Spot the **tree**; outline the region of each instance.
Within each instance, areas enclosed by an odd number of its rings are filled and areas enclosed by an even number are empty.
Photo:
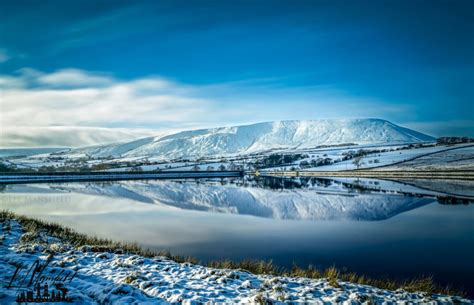
[[[15,171],[15,170],[14,166],[9,166],[5,164],[2,162],[0,162],[0,172],[10,172]]]
[[[239,165],[235,164],[234,162],[230,162],[229,169],[231,171],[236,171],[244,169]]]
[[[192,168],[193,171],[199,171],[200,169],[201,168],[197,165],[194,165]]]
[[[356,167],[357,169],[361,168],[359,167],[364,164],[362,161],[363,156],[362,158],[362,156],[358,156],[354,158],[352,162]]]
[[[221,164],[219,167],[220,172],[221,171],[225,171],[226,169],[225,165]]]
[[[142,172],[143,170],[141,166],[135,166],[129,171],[134,172]]]
[[[305,160],[304,160],[300,162],[300,168],[309,168],[310,166],[309,162]]]

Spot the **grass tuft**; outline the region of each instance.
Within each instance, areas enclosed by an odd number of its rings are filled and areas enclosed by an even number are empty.
[[[324,276],[328,281],[328,282],[332,287],[336,288],[340,288],[340,286],[338,282],[338,279],[340,275],[340,272],[334,267],[336,266],[331,266],[333,267],[327,268],[324,272]]]

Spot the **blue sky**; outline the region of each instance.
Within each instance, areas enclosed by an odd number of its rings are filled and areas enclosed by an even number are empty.
[[[307,119],[353,117],[379,117],[438,136],[454,134],[474,136],[474,1],[462,1],[222,1],[42,1],[2,0],[0,4],[0,85],[2,92],[2,124],[4,128],[70,126],[164,131],[285,119]]]

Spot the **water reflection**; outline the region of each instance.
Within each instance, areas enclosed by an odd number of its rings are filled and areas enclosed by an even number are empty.
[[[134,202],[157,205],[163,207],[219,213],[247,215],[274,219],[297,220],[357,220],[370,221],[387,219],[406,211],[412,210],[433,202],[433,199],[446,193],[418,187],[412,184],[381,180],[344,178],[338,179],[314,178],[307,177],[294,179],[268,177],[246,178],[238,179],[203,179],[100,182],[23,185],[8,185],[3,190],[3,194],[30,194],[29,201],[38,201],[31,198],[31,194],[56,194],[57,196],[48,196],[48,201],[65,193],[72,193],[130,200]],[[74,202],[70,208],[51,203],[47,206],[71,212],[81,210],[88,211],[107,211],[107,205],[116,210],[117,204],[101,204],[99,208],[91,206],[90,196]],[[7,196],[3,198],[4,204],[8,205],[13,199]]]

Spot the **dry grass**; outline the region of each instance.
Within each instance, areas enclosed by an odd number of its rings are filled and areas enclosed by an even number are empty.
[[[410,292],[423,292],[431,294],[436,293],[449,295],[464,296],[467,294],[463,291],[457,290],[450,286],[444,287],[437,285],[434,281],[432,276],[427,276],[409,280],[375,279],[371,278],[351,272],[342,272],[333,266],[324,270],[320,270],[310,265],[308,268],[301,268],[295,265],[289,270],[274,265],[272,261],[254,260],[233,261],[226,259],[227,260],[211,261],[206,264],[208,267],[220,269],[233,269],[245,271],[256,274],[264,274],[295,277],[301,277],[317,279],[322,278],[326,278],[331,286],[337,288],[341,287],[340,281],[368,285],[389,290],[395,290],[401,288]],[[107,239],[93,237],[76,232],[69,228],[60,225],[15,214],[8,211],[0,211],[0,222],[9,219],[13,219],[19,222],[22,226],[24,231],[31,234],[26,235],[26,239],[29,240],[41,231],[68,242],[72,245],[78,248],[86,245],[89,251],[137,254],[146,257],[164,256],[179,263],[189,262],[195,264],[201,263],[196,258],[185,256],[181,256],[173,255],[167,251],[152,251],[141,247],[134,243],[127,243],[117,242]]]

